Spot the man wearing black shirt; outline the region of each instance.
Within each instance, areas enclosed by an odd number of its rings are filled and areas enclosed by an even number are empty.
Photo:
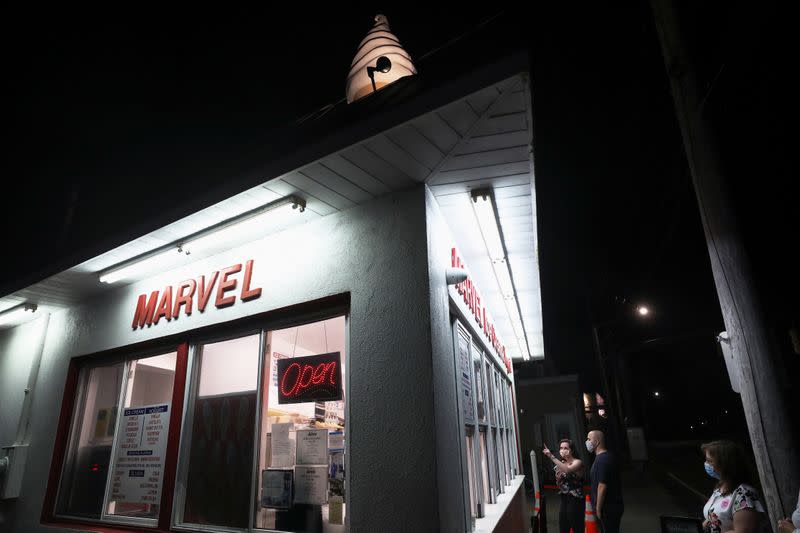
[[[591,485],[591,498],[596,517],[600,525],[601,533],[618,533],[622,514],[624,510],[619,469],[614,456],[610,454],[605,446],[605,437],[603,431],[593,430],[588,433],[586,444],[587,450],[591,453],[595,453],[596,457],[590,471]]]

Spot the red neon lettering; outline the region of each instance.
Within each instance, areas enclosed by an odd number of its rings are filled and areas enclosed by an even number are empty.
[[[302,372],[298,380],[298,389],[304,389],[308,388],[311,384],[311,382],[314,370],[312,366],[308,365],[304,365]],[[306,376],[308,376],[307,381],[303,382]]]
[[[234,296],[223,297],[226,291],[234,290],[237,284],[237,280],[227,278],[231,275],[241,271],[242,264],[237,264],[222,270],[222,276],[217,291],[217,295],[215,305],[217,308],[224,307],[231,305],[236,301]]]
[[[192,314],[192,298],[196,289],[196,284],[195,280],[191,279],[181,283],[179,286],[174,303],[174,308],[172,314],[173,318],[179,318],[180,306],[185,305],[184,309],[187,316]],[[184,294],[186,289],[189,289],[188,294]]]
[[[281,393],[285,396],[293,396],[297,387],[299,381],[299,377],[301,372],[301,368],[299,363],[291,363],[286,369],[282,378],[280,386],[281,388]],[[289,375],[291,370],[293,367],[296,368],[297,374],[294,385],[287,391],[285,387],[286,380]]]
[[[323,385],[328,377],[328,382],[332,385],[336,385],[335,375],[336,361],[328,363],[320,363],[315,366],[309,365],[301,365],[295,362],[291,363],[285,370],[280,385],[280,391],[284,396],[289,397],[297,396],[314,385]]]
[[[314,368],[311,378],[311,384],[318,385],[324,382],[327,369],[327,364],[323,363]]]
[[[469,276],[466,280],[456,285],[456,289],[459,295],[463,298],[463,302],[474,316],[479,328],[483,329],[484,335],[491,345],[496,350],[499,355],[505,359],[505,363],[511,373],[511,360],[505,356],[505,348],[496,333],[495,328],[490,314],[485,307],[481,305],[481,298],[477,288]],[[456,247],[451,247],[451,265],[458,268],[465,268],[462,258],[459,256]]]
[[[143,327],[146,323],[149,327],[152,323],[153,317],[158,299],[159,291],[154,291],[149,295],[149,301],[144,293],[138,297],[137,305],[133,319],[132,328]]]
[[[167,286],[164,290],[159,306],[154,317],[153,324],[157,324],[163,315],[170,322],[172,318],[172,286]]]
[[[248,260],[245,265],[245,272],[240,297],[242,301],[246,301],[257,298],[262,294],[262,288],[250,289],[252,271],[254,260]]]
[[[206,306],[210,296],[219,274],[219,271],[215,271],[212,275],[206,288],[205,283],[205,276],[200,276],[198,306],[198,311],[204,312]]]

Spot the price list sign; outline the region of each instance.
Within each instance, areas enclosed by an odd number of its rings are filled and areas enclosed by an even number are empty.
[[[169,423],[170,403],[124,409],[123,413],[113,466],[112,484],[109,496],[109,501],[144,504],[158,504],[160,500]]]

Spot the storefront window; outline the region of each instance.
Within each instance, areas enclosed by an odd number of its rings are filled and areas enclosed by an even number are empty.
[[[489,457],[487,441],[487,432],[485,428],[480,429],[480,462],[481,470],[483,502],[486,503],[494,503],[494,499],[490,484],[489,473]]]
[[[259,362],[259,334],[198,346],[192,379],[192,391],[184,427],[187,455],[182,458],[182,483],[175,498],[180,523],[248,528],[250,489],[253,455],[254,430]]]
[[[120,362],[114,365],[85,367],[81,370],[75,411],[72,418],[71,435],[60,485],[56,513],[60,515],[89,518],[100,518],[103,506],[103,500],[108,478],[111,455],[116,426],[117,410],[125,363]]]
[[[489,422],[492,426],[495,426],[497,422],[496,418],[495,397],[493,391],[493,373],[491,364],[487,359],[485,366],[486,394],[488,398]]]
[[[336,532],[346,530],[346,438],[345,429],[346,323],[344,315],[303,325],[193,345],[183,344],[179,351],[125,360],[78,362],[74,408],[69,423],[59,484],[52,500],[52,518],[99,521],[130,526],[215,531],[265,529],[281,531]],[[163,502],[173,502],[171,517],[163,507]]]
[[[345,478],[347,469],[345,423],[345,318],[341,316],[304,325],[268,332],[261,389],[258,460],[254,503],[256,528],[283,531],[300,531],[311,532],[344,531],[346,512]]]
[[[155,523],[159,512],[165,465],[169,423],[172,412],[171,405],[177,356],[177,352],[135,360],[129,362],[117,432],[112,453],[113,460],[107,490],[104,518],[121,517],[144,519]]]
[[[468,476],[470,500],[470,512],[473,519],[478,516],[477,487],[477,480],[475,475],[474,456],[474,446],[473,442],[474,438],[474,433],[472,428],[468,428],[465,438],[467,457]]]
[[[477,406],[478,419],[480,423],[487,424],[487,419],[484,389],[481,368],[481,352],[473,346],[473,352],[474,372]]]
[[[497,411],[497,427],[496,432],[498,451],[498,466],[501,484],[499,488],[501,492],[505,492],[504,486],[509,485],[510,481],[507,458],[505,437],[504,422],[505,414],[503,409],[502,392],[504,385],[504,380],[496,369],[494,371],[494,388],[495,404]]]
[[[55,511],[57,515],[66,517],[100,519],[152,527],[156,525],[161,501],[173,388],[175,380],[177,352],[101,365],[88,363],[80,371],[68,446]]]

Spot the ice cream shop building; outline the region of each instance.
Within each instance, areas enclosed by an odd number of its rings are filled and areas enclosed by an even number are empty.
[[[511,54],[442,80],[426,73],[403,48],[380,15],[353,58],[344,101],[281,133],[279,140],[255,154],[204,206],[13,293],[0,295],[0,530],[16,532],[54,531],[494,531],[522,527],[526,521],[512,360],[543,357],[532,144],[531,98],[527,56]]]

